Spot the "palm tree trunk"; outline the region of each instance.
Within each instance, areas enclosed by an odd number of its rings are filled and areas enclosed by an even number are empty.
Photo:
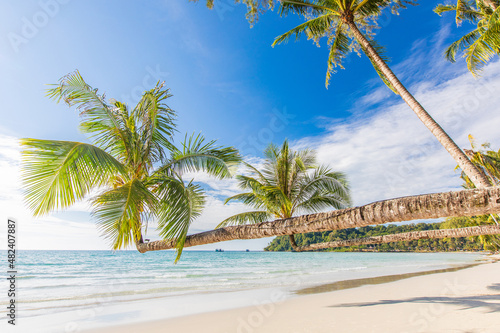
[[[459,191],[411,196],[375,202],[367,205],[328,212],[312,214],[255,224],[227,227],[187,236],[184,247],[188,247],[239,239],[255,239],[274,236],[289,235],[301,233],[335,230],[419,219],[426,219],[456,216],[469,216],[500,213],[500,187],[490,187],[485,189],[472,189]],[[176,240],[160,240],[147,243],[137,242],[137,250],[142,253],[149,251],[172,249],[176,247]]]
[[[295,240],[294,235],[289,235],[289,239],[292,249],[297,252],[302,252],[301,247],[298,246]]]
[[[460,167],[474,184],[478,188],[491,186],[487,178],[477,170],[477,169],[464,153],[441,127],[427,112],[415,98],[407,90],[365,37],[358,28],[352,19],[346,21],[359,44],[366,50],[367,54],[377,65],[383,74],[391,84],[395,90],[410,107],[424,124],[432,133],[455,160]]]
[[[467,237],[483,235],[487,235],[500,234],[500,226],[486,225],[488,226],[479,226],[451,229],[441,229],[433,230],[417,231],[388,235],[345,240],[341,240],[314,244],[307,246],[298,247],[298,251],[308,251],[331,248],[353,246],[385,243],[414,240],[436,238],[452,238]]]

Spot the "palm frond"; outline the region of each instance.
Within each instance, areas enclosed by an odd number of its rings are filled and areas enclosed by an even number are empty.
[[[369,0],[360,2],[356,7],[356,2],[352,2],[355,7],[351,10],[356,13],[357,16],[366,18],[369,17],[375,17],[380,15],[383,9],[391,6],[394,1],[388,0]]]
[[[142,147],[141,151],[142,159],[146,158],[151,159],[151,163],[165,160],[164,150],[166,149],[170,151],[174,149],[171,142],[175,129],[175,125],[174,121],[176,117],[176,113],[165,104],[165,100],[172,96],[168,89],[163,89],[163,83],[158,82],[154,88],[144,93],[135,108],[133,114],[137,120],[139,137]]]
[[[290,198],[286,194],[283,189],[277,186],[265,186],[264,189],[265,193],[266,201],[272,203],[272,207],[279,207],[279,209],[274,208],[272,212],[279,211],[284,214],[291,211],[292,205]]]
[[[448,61],[452,62],[452,63],[456,61],[456,57],[457,53],[467,48],[473,44],[480,36],[480,31],[479,29],[475,29],[464,36],[455,42],[450,45],[445,52],[445,55]]]
[[[297,194],[293,203],[295,207],[299,207],[302,203],[314,197],[326,196],[333,195],[343,202],[344,206],[348,206],[351,204],[349,184],[348,183],[345,175],[340,172],[334,172],[324,166],[320,166],[311,174],[309,174],[305,177],[300,185],[300,192]]]
[[[394,87],[389,81],[380,68],[375,60],[366,51],[363,47],[361,47],[369,59],[377,73],[382,80],[386,85],[388,87],[396,94],[399,95]],[[391,60],[384,55],[385,51],[385,48],[377,43],[375,40],[372,39],[368,41],[383,61],[387,63]]]
[[[257,177],[259,183],[260,183],[264,185],[270,185],[268,182],[268,181],[261,171],[260,171],[255,167],[248,163],[244,161],[241,163],[252,173]]]
[[[53,210],[63,209],[82,199],[92,189],[107,184],[116,176],[126,177],[123,165],[110,155],[101,149],[88,144],[76,142],[29,139],[21,139],[22,153],[22,180],[25,193],[25,200],[29,208],[35,216],[43,215]]]
[[[339,67],[344,70],[342,62],[350,50],[350,41],[346,34],[344,33],[343,28],[343,22],[339,21],[335,30],[335,34],[333,38],[333,41],[330,47],[330,51],[328,61],[328,66],[325,83],[326,88],[328,88],[331,77],[332,74],[336,73],[335,67]]]
[[[464,54],[467,62],[467,66],[469,70],[474,76],[478,76],[481,70],[496,53],[491,47],[485,40],[483,35],[472,43],[465,51]]]
[[[458,8],[457,7],[456,5],[447,4],[447,5],[440,4],[436,6],[433,11],[437,14],[441,16],[442,14],[446,12],[454,11]]]
[[[238,186],[242,189],[250,189],[255,192],[257,193],[259,192],[263,192],[263,188],[266,186],[272,186],[267,183],[264,183],[264,184],[255,178],[250,176],[242,175],[237,175],[236,178],[238,181]]]
[[[348,207],[348,203],[344,201],[342,197],[336,194],[327,194],[319,193],[312,196],[307,200],[300,203],[296,208],[296,212],[320,212],[329,209],[342,209]]]
[[[286,16],[291,13],[302,15],[308,14],[315,15],[319,15],[327,13],[336,14],[334,15],[340,16],[339,6],[337,1],[318,1],[314,2],[303,0],[281,0],[280,5],[279,12],[280,16]]]
[[[465,20],[477,26],[474,30],[466,34],[457,41],[451,44],[445,52],[446,58],[451,62],[455,62],[458,52],[462,52],[467,64],[468,69],[474,76],[478,76],[484,66],[496,55],[500,55],[500,9],[494,0],[488,1],[458,0],[456,5],[440,5],[435,8],[435,12],[439,14],[449,11],[455,10],[457,25],[459,25]]]
[[[123,125],[116,109],[105,102],[105,95],[100,95],[97,90],[88,85],[77,70],[63,77],[55,87],[47,91],[47,95],[58,102],[62,100],[70,106],[76,106],[80,113],[81,120],[80,128],[84,133],[88,133],[92,135],[100,147],[106,150],[111,148],[118,142],[122,141],[122,146],[124,146],[126,140],[122,132]]]
[[[215,146],[215,141],[205,142],[204,137],[200,135],[196,136],[192,135],[183,142],[182,146],[182,150],[176,149],[172,152],[172,156],[170,162],[159,169],[161,171],[167,168],[172,168],[178,172],[192,172],[203,171],[219,179],[231,177],[241,159],[237,149],[230,147]]]
[[[195,219],[201,215],[205,202],[205,196],[202,188],[198,185],[191,182],[186,185],[181,179],[169,178],[164,178],[157,191],[161,204],[157,213],[158,219],[158,227],[159,233],[164,239],[175,240],[176,242],[177,256],[175,262],[179,260],[182,253],[188,231],[191,224]]]
[[[224,220],[218,224],[216,228],[220,228],[230,226],[242,225],[247,224],[253,224],[270,221],[274,216],[266,211],[252,211],[250,212],[246,212],[234,215]]]
[[[94,207],[93,216],[96,218],[98,227],[102,234],[111,244],[114,250],[120,249],[136,243],[140,240],[141,234],[141,229],[148,215],[155,214],[158,204],[158,202],[154,194],[138,179],[133,179],[125,184],[96,196],[92,203]]]
[[[302,24],[275,38],[272,47],[278,44],[285,43],[293,36],[295,35],[295,40],[299,40],[302,33],[305,33],[308,37],[312,38],[323,35],[329,28],[333,19],[331,14],[326,14],[310,20]]]
[[[265,197],[264,195],[253,192],[249,192],[247,193],[243,193],[237,194],[226,199],[224,203],[225,204],[229,203],[231,201],[239,201],[247,205],[251,206],[255,208],[266,208],[265,201]]]

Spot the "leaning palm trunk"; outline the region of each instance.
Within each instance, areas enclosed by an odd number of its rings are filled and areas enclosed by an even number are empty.
[[[480,173],[464,153],[441,127],[427,112],[415,98],[408,91],[403,85],[359,29],[352,18],[347,18],[346,22],[358,42],[363,48],[378,67],[382,73],[390,83],[394,89],[410,107],[424,124],[432,133],[455,160],[460,167],[471,180],[478,188],[492,186],[484,174]]]
[[[308,251],[332,248],[376,244],[425,239],[436,238],[453,238],[500,234],[500,226],[486,225],[488,226],[479,226],[451,229],[443,229],[419,231],[408,232],[389,235],[343,240],[313,244],[306,246],[295,246],[293,249],[298,252],[303,251]]]
[[[491,187],[484,189],[472,189],[454,192],[438,193],[404,197],[380,201],[362,206],[323,213],[317,213],[273,221],[255,224],[227,227],[192,235],[186,237],[184,246],[188,247],[239,239],[255,239],[267,237],[352,228],[380,224],[413,220],[457,216],[469,216],[489,214],[495,214],[500,212],[500,187]],[[143,253],[149,251],[162,250],[174,248],[176,244],[175,240],[160,240],[147,243],[140,242],[136,244],[139,252]]]

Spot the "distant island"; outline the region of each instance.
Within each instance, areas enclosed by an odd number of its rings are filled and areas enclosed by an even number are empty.
[[[471,237],[463,237],[461,238],[427,239],[423,239],[411,241],[366,245],[355,246],[322,250],[317,251],[353,252],[436,252],[459,251],[481,251],[485,250],[483,244],[475,239],[471,239]],[[296,234],[295,238],[298,246],[303,246],[316,243],[359,238],[375,236],[379,236],[405,232],[443,229],[443,225],[450,222],[441,222],[437,223],[423,223],[402,225],[398,226],[394,225],[381,225],[330,231],[301,234]],[[288,236],[278,236],[263,250],[267,251],[292,251]]]

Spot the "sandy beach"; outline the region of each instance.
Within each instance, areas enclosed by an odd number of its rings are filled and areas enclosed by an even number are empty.
[[[187,332],[211,332],[260,333],[283,332],[306,333],[337,332],[396,332],[400,333],[423,332],[500,332],[500,262],[492,262],[455,271],[410,277],[387,283],[370,284],[348,289],[309,294],[283,300],[281,293],[269,294],[269,303],[234,309],[116,327],[104,328],[87,331],[89,333],[122,333],[143,331],[156,332],[180,331]]]

